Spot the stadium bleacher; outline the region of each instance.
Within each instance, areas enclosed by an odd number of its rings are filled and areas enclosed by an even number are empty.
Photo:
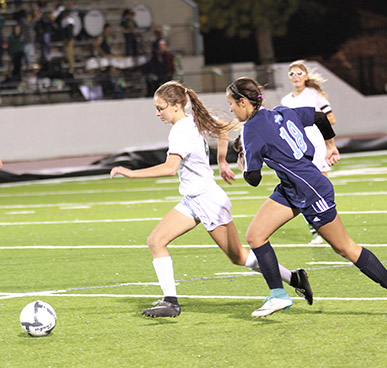
[[[12,62],[5,47],[3,51],[3,66],[0,70],[0,106],[12,106],[61,102],[82,101],[86,99],[78,87],[82,85],[91,86],[98,84],[100,77],[98,70],[88,69],[87,63],[95,54],[94,45],[97,37],[90,36],[86,31],[84,19],[89,12],[97,10],[102,14],[102,22],[111,24],[113,33],[112,40],[112,45],[119,58],[124,56],[124,40],[120,26],[121,14],[124,8],[123,2],[118,0],[112,0],[108,2],[100,0],[85,0],[75,3],[75,9],[79,15],[78,19],[81,28],[78,32],[74,46],[75,66],[73,78],[68,75],[69,65],[63,52],[63,41],[53,39],[51,54],[53,63],[60,64],[61,73],[57,76],[42,77],[41,66],[36,63],[31,67],[22,66],[22,82],[12,82],[7,79],[12,70]],[[21,8],[18,8],[13,1],[8,1],[6,8],[2,13],[4,19],[3,38],[5,42],[12,31],[12,27],[16,24],[15,16],[20,9],[30,12],[40,6],[42,12],[52,11],[57,5],[56,1],[23,0]],[[122,70],[123,85],[126,97],[138,97],[144,94],[144,82],[141,72],[135,67]],[[145,58],[149,53],[152,36],[151,30],[139,29],[138,38],[140,55]],[[36,46],[36,59],[41,52]],[[69,5],[70,1],[64,4]]]

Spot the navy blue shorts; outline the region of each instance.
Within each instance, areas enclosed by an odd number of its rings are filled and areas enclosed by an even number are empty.
[[[334,194],[333,190],[313,204],[309,206],[302,208],[295,206],[291,203],[281,185],[278,185],[275,189],[270,198],[276,202],[281,204],[287,207],[293,208],[299,211],[305,218],[308,223],[313,226],[317,228],[322,226],[333,221],[336,217],[337,213],[336,206],[334,199]]]

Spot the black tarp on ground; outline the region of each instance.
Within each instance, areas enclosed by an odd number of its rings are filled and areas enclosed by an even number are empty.
[[[142,151],[124,152],[109,155],[86,166],[70,167],[27,171],[21,174],[9,172],[5,170],[0,170],[0,183],[4,183],[25,181],[51,179],[88,176],[89,175],[108,175],[113,167],[118,166],[123,166],[132,169],[139,169],[148,167],[165,162],[167,152],[167,148],[151,150]],[[228,162],[236,162],[236,153],[230,148],[227,156]],[[211,164],[216,164],[216,149],[210,149],[210,160]]]
[[[374,137],[356,137],[340,138],[336,140],[336,144],[341,154],[342,153],[347,153],[362,152],[383,150],[387,150],[387,134],[382,136]]]
[[[79,177],[93,175],[108,175],[112,167],[117,166],[123,166],[132,169],[136,169],[145,168],[165,162],[167,148],[159,149],[129,152],[124,151],[119,153],[109,155],[86,166],[38,170],[34,170],[20,174],[0,170],[0,183],[19,182],[24,181],[62,178]],[[338,148],[341,153],[363,152],[368,151],[387,150],[387,136],[380,136],[369,138],[339,138],[336,142]],[[231,163],[236,162],[237,156],[230,143],[227,157],[227,161]],[[216,148],[210,148],[210,164],[217,164],[217,155]]]

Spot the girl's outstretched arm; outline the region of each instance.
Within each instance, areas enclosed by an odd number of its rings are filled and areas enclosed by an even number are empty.
[[[128,169],[121,166],[115,167],[111,170],[110,175],[111,179],[118,175],[122,175],[129,178],[146,178],[155,177],[172,176],[176,175],[179,167],[182,160],[181,156],[174,154],[169,154],[166,161],[164,163],[147,168],[135,170]]]

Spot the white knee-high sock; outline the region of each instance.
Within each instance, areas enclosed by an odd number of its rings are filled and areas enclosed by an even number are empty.
[[[260,272],[258,261],[256,257],[256,256],[252,250],[250,250],[249,253],[245,266],[255,271]],[[279,264],[279,268],[282,280],[287,283],[290,284],[291,276],[291,271]]]
[[[172,258],[169,256],[167,257],[157,258],[153,259],[153,265],[161,288],[163,292],[164,296],[172,296],[177,297],[176,286],[174,276],[174,274]]]

